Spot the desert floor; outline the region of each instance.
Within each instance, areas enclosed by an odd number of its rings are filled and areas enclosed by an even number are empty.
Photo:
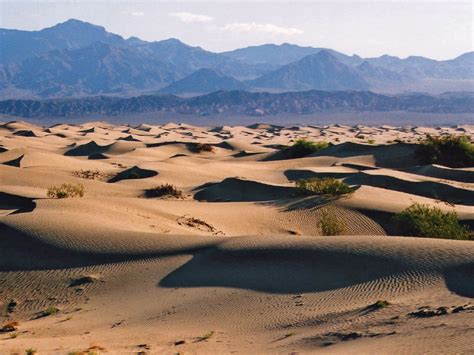
[[[29,347],[41,354],[67,354],[73,351],[119,353],[368,353],[474,353],[474,242],[393,236],[390,217],[415,202],[434,205],[446,211],[455,210],[464,222],[474,222],[474,169],[452,169],[435,165],[418,166],[414,154],[416,141],[428,134],[474,134],[474,126],[426,128],[420,127],[313,126],[281,127],[266,125],[207,128],[173,124],[161,126],[121,126],[98,122],[75,125],[61,124],[46,128],[20,121],[0,124],[0,325],[18,321],[17,331],[0,333],[0,353],[24,353]],[[343,198],[297,197],[294,193],[294,180],[312,177],[336,176],[359,189]],[[335,145],[309,157],[283,160],[278,148],[300,138],[331,142]],[[318,224],[322,211],[330,209],[346,224],[346,236],[322,237]],[[82,183],[86,192],[83,198],[47,199],[47,188],[64,183]],[[149,198],[144,191],[164,183],[174,184],[185,193],[182,198]],[[197,152],[197,143],[209,143],[214,151]],[[386,307],[373,306],[376,301],[389,301]]]

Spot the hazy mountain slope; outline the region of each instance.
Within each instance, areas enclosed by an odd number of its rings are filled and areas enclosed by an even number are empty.
[[[72,19],[62,23],[60,23],[52,27],[43,29],[39,31],[27,31],[4,29],[0,29],[0,64],[22,60],[35,55],[42,54],[55,49],[76,49],[84,47],[98,41],[111,44],[121,44],[125,40],[120,36],[107,32],[104,27],[99,26],[77,20]]]
[[[327,51],[324,50],[312,55],[309,55],[298,61],[284,66],[248,83],[257,88],[276,88],[286,90],[308,90],[312,89],[327,90],[365,90],[369,88],[367,81],[355,70],[338,61],[334,56]]]
[[[211,69],[204,68],[198,70],[182,79],[175,82],[160,90],[161,92],[178,94],[187,93],[207,93],[222,90],[235,90],[244,89],[245,85],[241,82],[229,76],[222,75]]]
[[[350,65],[355,65],[360,64],[363,60],[358,56],[349,56],[331,49],[310,47],[304,47],[292,44],[285,43],[280,45],[272,44],[266,44],[258,46],[251,46],[221,53],[222,54],[246,63],[253,64],[264,64],[269,65],[275,68],[297,61],[308,55],[315,54],[323,50],[330,52],[335,57],[343,63]]]
[[[13,84],[16,88],[28,90],[41,97],[60,96],[71,96],[107,93],[125,93],[132,91],[161,87],[172,81],[176,80],[175,71],[171,65],[161,62],[158,58],[142,56],[131,48],[115,46],[100,42],[96,42],[87,47],[74,50],[56,50],[26,59],[18,64],[10,64],[4,68],[8,81],[3,83],[3,88]]]
[[[149,53],[158,57],[163,61],[171,63],[178,69],[177,77],[183,77],[201,68],[211,68],[221,73],[238,78],[254,78],[267,71],[269,71],[263,66],[257,66],[241,62],[223,55],[207,51],[199,47],[192,47],[176,39],[170,39],[161,41],[142,44],[136,47],[144,53]]]

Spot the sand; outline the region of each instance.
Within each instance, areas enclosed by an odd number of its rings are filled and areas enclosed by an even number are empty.
[[[250,126],[197,127],[185,124],[121,126],[101,122],[43,127],[24,122],[11,122],[0,125],[0,291],[1,325],[17,321],[16,331],[0,333],[0,353],[23,353],[33,347],[40,354],[67,354],[71,352],[176,354],[181,353],[379,353],[472,353],[474,349],[474,242],[394,236],[390,224],[390,216],[417,202],[456,212],[464,223],[474,225],[474,168],[454,169],[436,165],[418,166],[414,155],[417,141],[429,134],[474,134],[474,126],[438,127],[299,126],[287,127],[258,124]],[[357,188],[353,194],[337,199],[295,196],[294,181],[305,177],[337,177]],[[334,146],[305,158],[283,160],[279,148],[301,138],[333,142]],[[332,210],[347,227],[343,236],[322,236],[318,223],[324,210]],[[47,188],[65,183],[81,184],[86,188],[84,197],[60,199],[47,198]],[[173,184],[184,193],[179,197],[150,197],[146,191],[163,183]],[[212,151],[197,151],[203,142],[212,147]],[[377,301],[387,301],[389,305],[373,306]]]

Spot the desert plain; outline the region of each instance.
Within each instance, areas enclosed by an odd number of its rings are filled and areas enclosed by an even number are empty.
[[[178,354],[255,353],[365,353],[381,354],[474,353],[474,241],[397,236],[391,225],[391,217],[416,202],[456,212],[462,222],[471,225],[474,220],[474,168],[450,168],[433,164],[419,165],[414,154],[418,140],[430,135],[459,134],[474,136],[474,126],[422,127],[315,125],[284,127],[262,124],[247,126],[199,127],[186,124],[148,125],[115,125],[103,122],[42,126],[19,121],[0,124],[0,324],[13,326],[14,330],[0,333],[0,354],[23,353],[28,350],[41,354],[120,353]],[[337,198],[295,195],[295,181],[315,177],[335,177],[355,188],[351,194]],[[330,142],[334,145],[306,157],[290,159],[280,149],[301,139]],[[323,236],[318,222],[325,211],[332,211],[345,226],[344,235]],[[84,196],[58,199],[47,195],[48,188],[66,183],[83,185]],[[154,196],[151,189],[162,184],[173,184],[180,193],[173,196]]]

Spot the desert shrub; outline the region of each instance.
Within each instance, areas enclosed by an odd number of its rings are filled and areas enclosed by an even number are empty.
[[[46,309],[38,313],[36,318],[41,318],[50,316],[56,314],[60,311],[57,307],[51,306]]]
[[[370,306],[368,306],[372,308],[379,309],[384,308],[389,306],[391,304],[388,301],[384,300],[379,300]]]
[[[284,155],[288,158],[300,158],[317,152],[328,147],[329,147],[329,143],[324,141],[318,142],[314,142],[303,139],[298,139],[292,146],[284,148],[283,151]]]
[[[14,321],[10,321],[4,324],[4,325],[0,327],[0,333],[3,333],[12,332],[16,331],[18,326],[18,322]]]
[[[72,175],[76,177],[93,180],[105,180],[111,177],[113,175],[110,173],[105,173],[98,170],[84,170],[80,169],[82,170],[77,170],[72,172]]]
[[[427,237],[451,239],[469,239],[469,232],[468,228],[460,224],[456,212],[444,212],[436,207],[431,207],[426,205],[415,203],[400,213],[396,214],[393,218],[399,233],[403,235],[421,237]]]
[[[49,188],[47,192],[47,196],[50,198],[55,198],[59,199],[71,197],[83,197],[85,192],[84,186],[81,184],[75,184],[77,185],[64,183],[60,186],[59,187],[55,186]]]
[[[171,196],[177,198],[184,198],[184,195],[182,191],[178,189],[173,185],[166,183],[150,189],[145,190],[145,196],[151,198],[156,197]]]
[[[207,143],[196,143],[198,144],[194,145],[193,149],[196,153],[207,152],[214,152],[214,147],[211,145]]]
[[[425,140],[421,141],[416,152],[417,156],[422,164],[430,164],[432,163],[439,164],[451,167],[469,167],[474,166],[474,145],[471,140],[467,135],[456,136],[452,135],[442,136],[443,137],[427,136]]]
[[[375,140],[374,139],[370,139],[366,142],[368,142],[368,144],[375,144]]]
[[[330,236],[341,235],[346,231],[346,227],[344,223],[337,218],[335,212],[330,210],[322,210],[321,217],[318,223],[318,226],[321,230],[321,234],[325,236]]]
[[[346,183],[331,177],[327,177],[323,178],[313,178],[300,180],[296,181],[296,186],[297,192],[301,195],[323,195],[338,196],[346,194],[353,192],[353,189]]]

